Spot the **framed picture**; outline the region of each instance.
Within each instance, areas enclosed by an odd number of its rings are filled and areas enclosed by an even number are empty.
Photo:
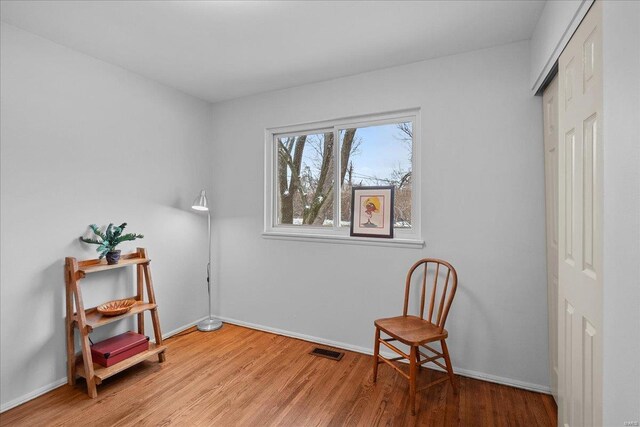
[[[393,220],[394,190],[394,186],[362,186],[362,187],[352,187],[351,214],[351,222],[350,235],[355,236],[368,237],[393,238]]]

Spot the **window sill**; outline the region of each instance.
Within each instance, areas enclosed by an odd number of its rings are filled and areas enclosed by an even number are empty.
[[[274,231],[266,231],[262,233],[263,238],[269,239],[329,243],[372,246],[409,248],[420,249],[424,247],[424,240],[413,239],[409,238],[395,238],[391,239],[381,238],[354,237],[343,235],[333,235],[321,234],[301,233]]]

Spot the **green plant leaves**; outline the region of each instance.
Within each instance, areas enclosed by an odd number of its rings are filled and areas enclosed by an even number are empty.
[[[102,242],[95,239],[85,238],[81,236],[79,239],[84,242],[86,243],[93,244],[98,244],[98,245],[102,244]]]
[[[101,232],[100,231],[96,224],[90,224],[89,227],[91,228],[95,235],[96,235],[102,239],[105,239],[105,237],[103,233]]]
[[[106,228],[105,232],[101,231],[96,224],[90,224],[89,227],[98,238],[86,238],[82,236],[79,238],[82,242],[99,245],[96,251],[100,254],[99,259],[102,259],[107,253],[115,250],[117,245],[125,241],[131,241],[145,237],[141,234],[130,233],[122,235],[122,233],[127,224],[128,223],[123,223],[115,228],[112,222]]]
[[[137,239],[138,238],[143,238],[145,237],[141,234],[137,234],[130,233],[117,237],[114,241],[116,245],[122,242],[127,241],[132,241]]]

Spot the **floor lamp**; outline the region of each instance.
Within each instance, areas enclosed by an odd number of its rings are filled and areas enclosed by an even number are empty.
[[[213,318],[211,308],[211,251],[211,217],[205,190],[203,189],[198,197],[194,201],[191,208],[198,211],[206,211],[208,218],[208,233],[209,239],[208,250],[207,279],[209,310],[209,317],[197,324],[198,330],[207,332],[210,331],[214,331],[222,327],[222,321]]]

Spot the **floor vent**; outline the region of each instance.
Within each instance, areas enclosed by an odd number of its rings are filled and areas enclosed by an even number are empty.
[[[312,355],[323,357],[333,360],[338,361],[340,361],[344,355],[344,352],[336,351],[317,347],[310,352],[311,356]]]

